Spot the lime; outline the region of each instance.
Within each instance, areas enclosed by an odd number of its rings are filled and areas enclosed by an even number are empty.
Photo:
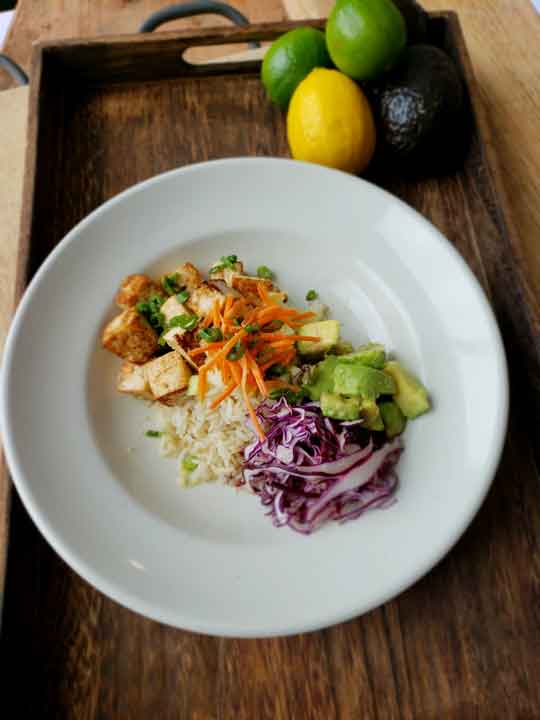
[[[290,103],[287,118],[287,133],[292,156],[296,159],[316,163],[354,173],[360,173],[367,167],[373,155],[375,147],[375,126],[370,106],[363,92],[353,80],[337,70],[315,69],[300,83],[294,93]]]
[[[297,85],[316,67],[328,67],[332,65],[326,46],[325,37],[322,32],[314,28],[305,27],[296,29],[286,33],[276,40],[267,52],[262,64],[261,76],[262,81],[271,100],[282,107],[286,107]]]
[[[366,80],[371,79],[387,71],[394,65],[405,46],[407,38],[406,27],[403,16],[391,0],[337,0],[326,25],[326,40],[329,53],[337,68],[356,80]]]

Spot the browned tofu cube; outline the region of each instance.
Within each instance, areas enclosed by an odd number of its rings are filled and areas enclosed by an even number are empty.
[[[242,296],[249,300],[261,300],[257,288],[260,283],[269,292],[273,290],[274,286],[271,280],[243,275],[235,275],[232,279],[232,287],[236,290],[241,293]]]
[[[161,288],[149,277],[143,274],[134,274],[126,277],[121,284],[116,296],[115,301],[117,305],[123,308],[133,307],[139,302],[146,299],[154,294],[162,294]]]
[[[124,362],[121,367],[117,380],[117,389],[120,393],[127,394],[143,399],[152,400],[153,398],[148,381],[144,365],[138,365],[128,362]]]
[[[205,316],[212,310],[215,300],[219,300],[220,304],[224,302],[225,298],[224,296],[217,288],[213,287],[206,282],[202,283],[190,293],[189,299],[187,300],[186,305],[191,312],[201,317]]]
[[[153,397],[163,403],[171,406],[175,401],[187,388],[191,372],[187,364],[179,352],[173,351],[151,361],[144,366],[146,375]]]
[[[186,314],[190,314],[184,305],[177,300],[176,296],[170,296],[161,307],[161,311],[165,318],[168,323],[173,317],[174,317]]]
[[[201,354],[194,359],[189,356],[188,352],[199,345],[199,342],[196,338],[194,332],[188,332],[181,328],[178,327],[170,329],[162,336],[170,347],[180,353],[191,368],[198,370],[199,365],[204,364],[206,358]]]
[[[104,329],[102,335],[102,343],[104,348],[125,360],[137,364],[143,364],[152,358],[159,349],[157,333],[153,330],[144,318],[134,309],[127,309],[111,321]]]
[[[189,291],[195,288],[203,282],[203,278],[195,266],[188,262],[181,265],[176,268],[171,272],[166,274],[166,277],[170,277],[176,275],[178,276],[176,282],[179,287],[184,287]]]

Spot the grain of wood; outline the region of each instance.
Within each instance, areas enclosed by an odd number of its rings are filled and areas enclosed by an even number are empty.
[[[26,123],[28,99],[28,88],[18,88],[0,94],[0,186],[2,190],[0,194],[0,226],[2,230],[2,240],[0,247],[0,354],[2,350],[15,299],[15,273],[23,184],[24,154],[26,139]],[[2,608],[3,586],[8,534],[9,484],[8,476],[3,465],[4,459],[0,456],[0,539],[0,613]]]

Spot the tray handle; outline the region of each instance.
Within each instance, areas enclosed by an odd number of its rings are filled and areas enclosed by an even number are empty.
[[[249,19],[238,10],[229,4],[207,0],[198,0],[198,1],[172,5],[163,8],[154,13],[144,21],[139,30],[142,33],[146,33],[151,32],[163,24],[173,20],[204,14],[216,14],[227,18],[237,25],[243,27],[248,27],[250,24]],[[248,47],[255,48],[260,47],[260,42],[250,42]]]

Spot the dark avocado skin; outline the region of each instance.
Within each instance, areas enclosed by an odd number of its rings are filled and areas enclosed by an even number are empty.
[[[405,21],[407,29],[407,41],[409,45],[421,43],[427,41],[428,29],[428,23],[429,17],[425,10],[414,0],[392,0],[401,13]]]
[[[394,69],[372,91],[378,123],[379,137],[382,154],[408,167],[411,171],[432,167],[436,169],[445,169],[449,162],[456,159],[456,152],[463,143],[466,122],[463,84],[453,61],[439,48],[428,45],[417,45],[406,48]]]

